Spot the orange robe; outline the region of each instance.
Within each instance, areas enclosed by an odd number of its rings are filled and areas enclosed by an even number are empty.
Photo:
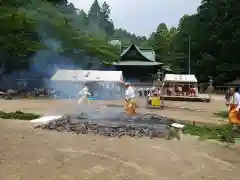
[[[137,107],[135,99],[131,99],[127,101],[125,101],[125,110],[128,115],[132,115],[136,114],[136,107]]]
[[[229,106],[229,121],[231,124],[235,124],[240,125],[240,109],[238,112],[237,109],[238,104],[234,103],[235,98],[234,96],[232,102]]]

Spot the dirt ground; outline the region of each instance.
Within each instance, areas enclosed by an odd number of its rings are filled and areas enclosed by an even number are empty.
[[[220,98],[217,96],[211,103],[193,102],[164,101],[164,105],[167,107],[163,110],[157,109],[146,109],[146,102],[145,98],[138,98],[137,101],[139,107],[137,111],[145,113],[154,113],[176,119],[190,121],[194,121],[208,123],[214,123],[225,122],[222,120],[226,120],[215,116],[212,114],[227,109],[224,104],[224,97]],[[78,106],[76,100],[0,100],[0,110],[7,111],[9,112],[19,110],[25,112],[32,112],[36,113],[53,115],[54,114],[62,114],[71,113],[76,110]],[[91,103],[93,106],[100,107],[107,104],[112,105],[122,105],[123,107],[124,101],[115,100],[113,101],[95,101]],[[182,110],[186,108],[189,110]]]
[[[240,169],[240,151],[235,148],[224,147],[221,143],[201,141],[194,137],[184,136],[180,141],[176,140],[168,141],[164,139],[153,140],[146,138],[131,138],[127,137],[119,138],[110,138],[87,135],[80,135],[33,129],[33,125],[26,121],[8,120],[0,120],[0,179],[5,180],[100,180],[177,180],[187,180],[191,179],[198,180],[204,179],[211,180],[234,180],[240,178],[239,167]],[[139,111],[156,112],[187,119],[192,118],[201,119],[207,121],[217,121],[212,117],[212,113],[221,110],[225,108],[223,101],[217,100],[210,104],[206,103],[165,102],[167,106],[171,107],[164,110],[147,110],[143,108],[144,100],[140,98],[138,101],[140,106]],[[21,110],[25,112],[52,113],[69,112],[77,102],[58,100],[0,100],[0,109],[7,111]],[[180,110],[184,106],[190,107],[194,111]],[[110,104],[122,104],[122,102],[110,102]],[[197,113],[196,109],[202,111]],[[104,102],[97,102],[101,104]]]
[[[121,138],[110,138],[87,135],[80,135],[39,130],[34,129],[30,123],[25,121],[7,120],[0,120],[0,180],[79,180],[83,179],[90,180],[162,180],[187,180],[191,179],[198,180],[204,179],[211,180],[234,180],[240,178],[239,170],[240,166],[240,154],[239,150],[231,149],[216,143],[197,140],[192,137],[185,137],[179,141],[175,140],[169,141],[162,139],[152,140],[145,138],[136,139],[127,137]]]

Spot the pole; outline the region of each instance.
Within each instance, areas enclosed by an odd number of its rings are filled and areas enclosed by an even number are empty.
[[[162,99],[161,105],[163,109],[164,107],[164,70],[163,66],[161,67],[162,71],[161,84],[162,82],[161,87],[161,101]]]
[[[190,35],[188,41],[189,39],[189,49],[188,47],[189,51],[188,54],[189,52],[188,57],[188,73],[191,74],[191,42]]]
[[[209,100],[211,103],[212,97],[213,83],[213,81],[212,76],[210,76],[209,79]]]

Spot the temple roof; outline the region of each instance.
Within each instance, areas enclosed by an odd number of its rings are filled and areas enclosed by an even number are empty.
[[[234,86],[236,85],[239,86],[240,84],[240,78],[238,79],[237,79],[233,81],[226,84],[227,85],[232,86],[230,85]]]
[[[124,50],[120,56],[122,57],[123,56],[133,47],[144,57],[148,60],[154,62],[156,61],[155,56],[155,51],[152,49],[140,49],[137,45],[131,44],[129,47]]]

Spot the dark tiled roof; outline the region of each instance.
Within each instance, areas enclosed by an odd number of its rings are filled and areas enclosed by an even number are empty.
[[[152,62],[156,61],[155,56],[155,51],[152,49],[148,49],[144,48],[146,49],[141,49],[137,46],[133,44],[132,43],[129,47],[124,50],[120,56],[122,56],[128,52],[130,48],[134,46],[139,52],[140,54],[150,61],[154,61]]]
[[[240,79],[237,79],[229,83],[226,84],[228,85],[239,85],[240,87]]]
[[[114,63],[114,65],[127,66],[157,66],[163,64],[163,63],[158,62],[154,61],[150,62],[152,61],[147,62],[141,61],[121,61],[117,63]]]

